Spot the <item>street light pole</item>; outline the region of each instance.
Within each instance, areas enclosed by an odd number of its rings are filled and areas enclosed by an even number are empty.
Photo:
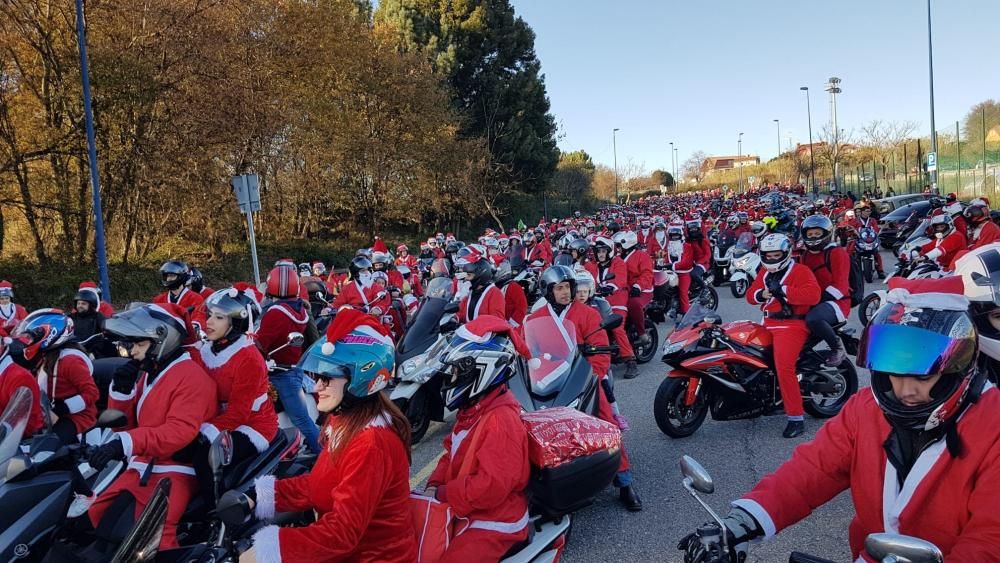
[[[739,168],[739,189],[743,191],[743,182],[742,159],[742,137],[744,133],[740,131],[738,138],[738,158],[736,164]]]
[[[776,123],[777,128],[778,150],[777,157],[780,157],[781,153],[781,143],[780,124],[780,120],[778,119],[774,119],[773,122]]]
[[[615,204],[617,205],[619,202],[619,179],[617,165],[616,137],[616,134],[619,130],[619,128],[613,128],[613,147],[614,159],[615,181]]]
[[[86,42],[85,20],[84,9],[82,0],[76,0],[76,22],[78,41],[86,131],[88,152],[88,166],[90,170],[93,206],[93,210],[95,218],[95,242],[99,274],[99,278],[104,301],[111,302],[112,298],[110,288],[103,217],[100,188],[99,174],[90,87],[88,58]]]
[[[931,139],[931,150],[937,157],[937,138],[935,124],[934,83],[933,72],[932,37],[931,10],[931,0],[927,0],[928,36],[929,85]],[[932,191],[936,191],[937,187],[937,180],[938,174],[936,169],[930,172],[930,176]]]
[[[839,140],[840,132],[837,121],[837,115],[836,96],[843,91],[839,86],[842,80],[836,77],[831,77],[828,81],[825,90],[831,95],[831,110],[833,130],[833,182],[840,189],[838,182],[839,176]]]
[[[678,149],[673,147],[674,161],[675,186],[677,181],[676,178],[676,171],[677,165],[679,161],[678,153]],[[984,158],[984,162],[985,164],[985,156]],[[985,165],[984,164],[984,169],[985,169]]]
[[[671,157],[671,166],[672,170],[671,172],[675,190],[676,193],[676,181],[677,183],[676,174],[676,165],[674,157],[675,153],[674,142],[669,142],[671,149],[670,153]]]
[[[813,140],[811,125],[811,108],[809,90],[808,86],[804,86],[799,89],[805,91],[807,98],[807,112],[809,136],[810,170],[810,178],[814,196],[818,190],[815,180],[815,168]]]

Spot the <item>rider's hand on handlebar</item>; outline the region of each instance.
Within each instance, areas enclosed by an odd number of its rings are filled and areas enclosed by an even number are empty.
[[[746,511],[738,507],[734,507],[726,517],[721,521],[725,525],[729,550],[729,561],[736,563],[741,563],[746,560],[748,551],[748,542],[764,535],[764,531],[757,521]],[[693,532],[680,540],[677,548],[685,552],[685,562],[707,562],[716,560],[705,546],[697,532]],[[704,526],[716,525],[712,522]],[[717,547],[721,550],[721,544]]]
[[[641,294],[641,289],[638,287],[634,286],[630,288],[629,293],[629,297],[639,297]]]

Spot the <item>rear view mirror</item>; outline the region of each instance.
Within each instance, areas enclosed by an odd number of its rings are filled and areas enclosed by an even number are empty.
[[[610,314],[604,319],[600,325],[602,329],[607,330],[611,330],[616,329],[622,325],[623,321],[623,316],[616,314]]]
[[[112,429],[124,427],[127,423],[127,417],[122,411],[115,409],[107,409],[98,416],[96,427],[101,428],[110,428]]]
[[[297,347],[302,345],[304,342],[304,335],[299,332],[289,332],[287,340],[289,345]]]
[[[714,492],[714,482],[710,474],[692,457],[686,455],[682,457],[680,464],[681,470],[685,478],[695,490],[704,494],[710,494]]]
[[[223,431],[218,434],[211,444],[209,449],[208,460],[211,467],[215,469],[227,466],[231,463],[233,455],[233,446],[231,434],[227,431]]]
[[[869,534],[865,541],[865,551],[872,557],[880,561],[893,561],[917,563],[940,563],[944,561],[943,555],[939,548],[930,542],[909,536],[887,533]]]

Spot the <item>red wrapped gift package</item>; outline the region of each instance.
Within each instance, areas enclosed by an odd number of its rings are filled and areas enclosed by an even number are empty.
[[[621,448],[621,432],[617,426],[568,407],[556,407],[522,414],[522,419],[529,437],[529,457],[532,465],[541,468],[550,468],[596,452]]]

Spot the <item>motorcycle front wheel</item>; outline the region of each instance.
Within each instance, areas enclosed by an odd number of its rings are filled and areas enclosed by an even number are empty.
[[[646,333],[649,337],[649,343],[643,346],[640,346],[633,342],[634,351],[637,363],[642,364],[647,363],[652,360],[655,356],[659,346],[659,337],[657,328],[655,322],[647,316],[645,324]]]
[[[747,291],[748,287],[748,280],[744,279],[741,279],[731,282],[730,287],[733,297],[740,299],[744,297]]]
[[[718,310],[719,299],[717,290],[713,287],[705,284],[703,292],[689,291],[689,303],[700,303],[704,306],[712,310]]]
[[[874,277],[874,270],[873,266],[874,262],[874,258],[872,258],[865,256],[867,257],[863,257],[861,262],[863,275],[865,282],[869,284],[873,283]]]
[[[864,297],[858,307],[858,316],[862,326],[867,326],[871,319],[880,307],[881,305],[881,301],[880,296],[874,292]]]
[[[673,378],[669,377],[664,379],[658,388],[654,400],[654,417],[658,426],[663,433],[673,438],[681,438],[691,436],[703,423],[708,412],[708,404],[706,393],[700,392],[697,397],[695,403],[689,407],[684,404],[689,384],[694,380],[687,378]]]
[[[829,418],[838,414],[849,399],[858,389],[858,376],[852,361],[847,357],[836,369],[835,379],[842,385],[842,393],[835,396],[812,394],[803,398],[803,406],[805,411],[815,418]]]
[[[426,433],[429,427],[431,419],[430,412],[430,401],[428,400],[426,388],[420,387],[409,400],[403,399],[397,399],[394,401],[407,418],[411,429],[411,443],[414,444],[418,443]]]

